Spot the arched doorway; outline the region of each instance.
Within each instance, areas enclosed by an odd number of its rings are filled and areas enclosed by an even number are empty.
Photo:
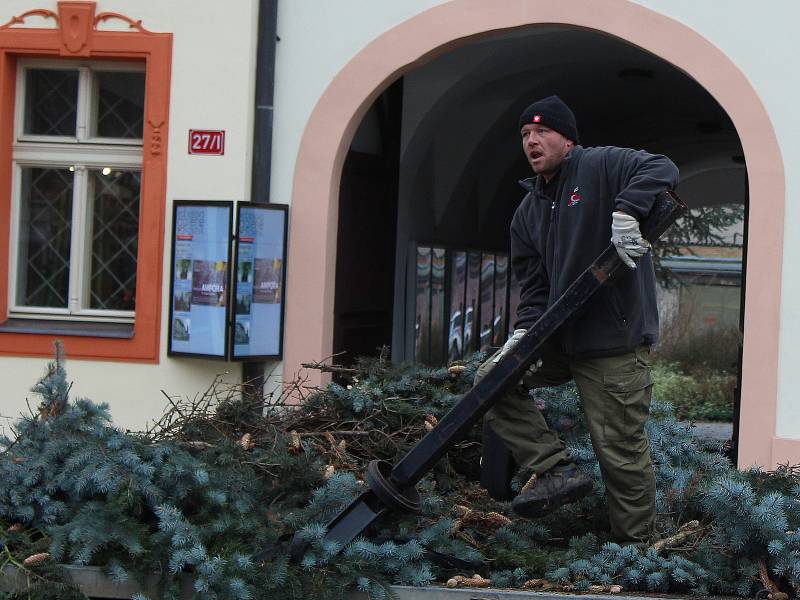
[[[332,345],[338,199],[342,168],[350,142],[366,111],[389,84],[413,67],[473,41],[537,24],[557,24],[585,28],[622,39],[667,61],[698,82],[726,112],[738,132],[748,169],[751,206],[748,261],[760,267],[748,270],[742,385],[742,428],[740,432],[740,464],[774,464],[773,447],[777,406],[778,319],[784,200],[784,182],[782,162],[775,134],[763,106],[745,77],[727,57],[693,30],[660,14],[624,0],[600,0],[591,12],[579,1],[566,1],[557,4],[536,0],[491,6],[472,0],[456,0],[424,12],[380,36],[351,60],[332,82],[312,112],[302,140],[295,171],[289,253],[295,268],[289,271],[285,373],[292,374],[303,360],[330,355]]]

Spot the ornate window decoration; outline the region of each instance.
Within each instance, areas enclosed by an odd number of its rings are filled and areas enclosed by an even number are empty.
[[[58,13],[42,9],[31,10],[0,26],[0,295],[0,354],[50,355],[54,337],[63,339],[68,354],[75,357],[157,361],[159,354],[160,318],[166,171],[166,140],[172,35],[147,31],[140,22],[116,13],[96,13],[94,2],[59,2]],[[130,31],[109,31],[97,28],[110,19],[126,22]],[[26,25],[34,17],[57,25],[53,28],[33,28]]]

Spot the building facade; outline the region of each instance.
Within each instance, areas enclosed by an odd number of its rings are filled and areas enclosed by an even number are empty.
[[[0,313],[0,369],[7,386],[0,413],[11,418],[24,411],[30,385],[40,376],[58,338],[64,343],[73,395],[108,402],[120,425],[139,429],[164,409],[162,393],[192,395],[208,384],[213,374],[232,371],[231,365],[214,361],[168,359],[167,348],[172,201],[176,200],[249,200],[251,178],[256,46],[257,2],[239,2],[235,12],[212,2],[200,8],[193,2],[8,2],[0,8],[2,151],[0,215]],[[225,154],[221,156],[189,155],[189,129],[226,130]]]

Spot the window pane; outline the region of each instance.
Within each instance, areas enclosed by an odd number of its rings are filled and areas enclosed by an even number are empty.
[[[445,304],[445,280],[446,250],[442,248],[433,248],[431,264],[431,305],[430,358],[431,364],[438,365],[446,361],[444,346],[445,334],[443,327]]]
[[[418,246],[417,250],[416,263],[416,298],[415,321],[415,343],[414,360],[420,362],[428,362],[430,355],[430,289],[431,267],[431,247]]]
[[[90,189],[93,196],[90,289],[90,308],[113,310],[135,310],[136,275],[139,219],[140,175],[138,171],[106,170],[90,170]]]
[[[477,344],[478,338],[477,334],[479,306],[479,293],[481,269],[481,256],[480,252],[468,252],[468,258],[464,326],[464,353],[469,354],[475,352],[478,348]]]
[[[509,258],[505,255],[497,254],[495,261],[494,302],[494,317],[493,324],[494,346],[503,346],[507,338],[507,330],[508,330],[506,309],[508,289],[508,274]]]
[[[486,352],[492,345],[493,317],[494,287],[495,265],[495,256],[492,254],[483,254],[481,262],[480,283],[480,312],[479,349]]]
[[[78,89],[78,70],[28,69],[26,75],[26,89],[24,131],[27,134],[63,136],[75,136]]]
[[[17,276],[17,304],[25,306],[36,306],[58,308],[66,308],[68,295],[73,179],[73,174],[67,169],[56,169],[27,167],[22,169],[19,258]]]
[[[467,258],[467,253],[463,251],[456,251],[451,256],[450,303],[449,329],[448,336],[448,362],[460,359],[463,355],[463,335],[465,300],[465,293]]]
[[[97,136],[102,137],[141,139],[143,134],[144,92],[145,76],[143,72],[95,72],[97,96],[97,119],[95,131]]]

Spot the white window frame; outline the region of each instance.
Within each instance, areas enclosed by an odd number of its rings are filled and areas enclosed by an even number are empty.
[[[9,316],[20,318],[114,322],[134,322],[135,311],[106,310],[89,308],[90,295],[92,215],[93,194],[89,194],[89,170],[101,169],[142,171],[142,139],[97,137],[90,129],[90,124],[96,121],[97,89],[92,71],[145,72],[145,63],[66,61],[31,59],[19,61],[17,70],[14,143],[12,149],[12,196],[9,280]],[[22,169],[29,167],[69,168],[74,171],[70,249],[70,266],[67,308],[22,306],[17,303],[22,189]],[[29,135],[24,133],[26,71],[32,68],[79,71],[76,136]]]

